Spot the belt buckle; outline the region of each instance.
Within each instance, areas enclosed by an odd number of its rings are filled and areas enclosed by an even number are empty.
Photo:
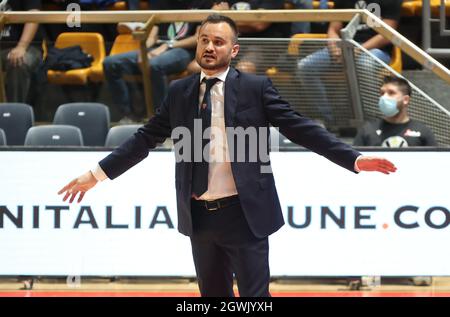
[[[205,206],[208,211],[215,211],[219,209],[220,207],[220,203],[219,201],[215,202],[211,202],[211,203],[216,205],[216,207],[209,207],[209,204],[211,204],[207,201],[205,201]]]

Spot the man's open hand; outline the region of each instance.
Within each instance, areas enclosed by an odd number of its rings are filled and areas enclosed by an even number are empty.
[[[58,193],[58,195],[65,193],[63,201],[66,201],[70,195],[69,203],[72,203],[79,193],[78,203],[81,202],[86,192],[96,185],[98,181],[94,176],[90,170],[84,174],[73,180],[61,189]]]
[[[356,164],[359,170],[362,171],[375,171],[380,172],[386,174],[394,173],[397,169],[393,163],[386,159],[378,157],[366,156],[360,156],[357,160]]]

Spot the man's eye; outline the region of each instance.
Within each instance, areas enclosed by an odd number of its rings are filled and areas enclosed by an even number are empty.
[[[222,41],[216,41],[215,40],[214,45],[218,46],[222,46],[223,45]]]

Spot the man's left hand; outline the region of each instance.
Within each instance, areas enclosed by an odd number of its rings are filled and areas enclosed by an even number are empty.
[[[394,173],[397,169],[393,163],[386,159],[378,157],[366,156],[360,156],[357,160],[356,165],[360,172],[361,171],[373,171],[380,172],[386,174]]]

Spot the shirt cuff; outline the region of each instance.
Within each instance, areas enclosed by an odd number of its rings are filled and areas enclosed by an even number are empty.
[[[359,159],[364,155],[360,155],[360,157],[359,155],[355,161],[354,168],[355,171],[359,173],[360,172],[361,172],[360,168],[358,167],[358,163]]]
[[[98,163],[97,166],[95,168],[91,169],[91,171],[95,178],[100,182],[108,178],[108,177],[102,169]]]

